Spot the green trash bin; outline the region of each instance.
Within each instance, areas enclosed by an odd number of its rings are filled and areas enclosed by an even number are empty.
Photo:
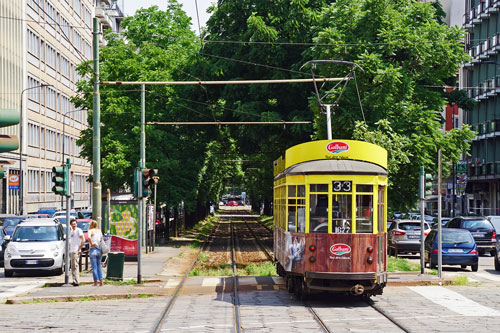
[[[123,280],[124,261],[125,257],[125,253],[123,252],[109,252],[108,255],[108,259],[107,274],[106,278],[108,279],[115,280]]]

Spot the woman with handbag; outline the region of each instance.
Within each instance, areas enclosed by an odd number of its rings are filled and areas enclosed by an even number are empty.
[[[93,278],[94,282],[93,285],[95,286],[99,285],[102,286],[103,284],[101,265],[102,252],[100,248],[100,244],[103,236],[101,230],[98,229],[98,225],[96,221],[92,220],[89,227],[88,234],[88,239],[90,247],[89,251],[89,255],[91,263]]]

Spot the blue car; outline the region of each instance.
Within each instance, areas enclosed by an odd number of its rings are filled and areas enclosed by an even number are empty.
[[[14,216],[12,217],[8,217],[3,220],[3,224],[2,225],[7,235],[11,236],[13,233],[15,229],[15,228],[19,223],[19,222],[24,220],[28,218],[28,216]]]
[[[462,229],[442,228],[442,265],[460,265],[463,269],[471,265],[471,270],[475,272],[478,271],[478,260],[479,256],[477,246],[474,239],[468,230]],[[432,230],[426,238],[424,243],[425,249],[424,256],[425,264],[429,263],[431,268],[436,268],[438,263],[438,243],[437,230]]]

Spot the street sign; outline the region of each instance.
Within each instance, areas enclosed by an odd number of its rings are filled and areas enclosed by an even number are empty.
[[[467,171],[467,162],[465,161],[460,161],[460,162],[456,164],[456,169],[457,173],[460,172],[466,173]]]
[[[20,186],[20,179],[19,174],[9,174],[8,180],[9,188],[10,189],[14,189],[19,190]]]

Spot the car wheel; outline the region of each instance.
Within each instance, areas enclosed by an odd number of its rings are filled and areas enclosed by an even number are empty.
[[[500,271],[500,265],[499,261],[498,252],[496,252],[494,258],[494,266],[496,271]]]
[[[480,256],[483,255],[484,255],[485,251],[483,250],[479,250],[478,252]]]
[[[492,250],[491,252],[490,250],[490,255],[493,256],[495,256],[496,252],[496,250]]]
[[[9,269],[4,269],[4,273],[5,277],[13,277],[14,271]]]
[[[430,259],[430,268],[432,269],[436,269],[437,268],[437,264],[433,263],[432,259]]]
[[[461,268],[464,269],[468,266],[465,265],[461,265]]]
[[[59,275],[63,274],[65,271],[65,258],[63,255],[63,258],[62,263],[60,268],[56,270],[56,274]]]
[[[474,264],[476,265],[471,265],[471,269],[473,272],[477,272],[478,270],[478,264]]]

